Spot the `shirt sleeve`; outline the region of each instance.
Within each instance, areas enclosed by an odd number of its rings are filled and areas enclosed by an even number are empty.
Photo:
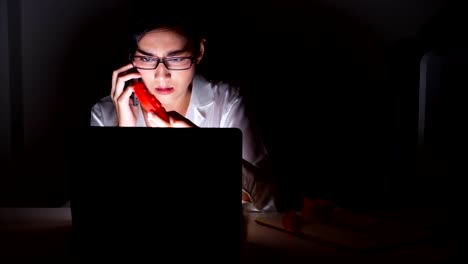
[[[92,108],[91,111],[90,126],[104,126],[104,124],[102,110],[99,104],[95,104]]]
[[[114,105],[112,101],[109,96],[107,96],[98,101],[91,109],[90,126],[118,126],[118,121]]]

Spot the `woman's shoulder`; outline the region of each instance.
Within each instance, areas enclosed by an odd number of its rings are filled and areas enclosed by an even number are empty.
[[[92,122],[96,120],[101,120],[97,123],[101,123],[105,126],[112,126],[116,124],[117,120],[117,118],[114,104],[110,96],[106,96],[100,99],[93,105],[91,110]]]
[[[114,103],[109,95],[104,97],[95,102],[91,109],[91,111],[99,116],[99,117],[104,116],[113,116],[115,113],[115,108]]]
[[[104,97],[103,97],[96,101],[92,107],[93,110],[100,109],[114,109],[114,105],[112,100],[110,96],[109,95]]]
[[[207,89],[211,92],[215,101],[222,100],[232,101],[241,98],[241,89],[239,85],[236,85],[230,82],[225,81],[221,80],[207,79],[201,76],[197,76],[198,84]]]

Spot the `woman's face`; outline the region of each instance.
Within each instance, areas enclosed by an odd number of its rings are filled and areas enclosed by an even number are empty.
[[[168,106],[175,105],[182,100],[191,94],[191,84],[195,74],[195,64],[201,60],[204,48],[203,43],[200,43],[200,52],[194,52],[186,37],[171,29],[158,29],[147,32],[138,43],[138,47],[134,56],[144,56],[137,58],[147,61],[154,61],[154,58],[165,59],[175,59],[171,62],[176,65],[187,65],[188,69],[176,70],[178,69],[171,70],[166,67],[161,60],[156,69],[148,70],[138,69],[146,86],[151,93],[156,96],[161,103]],[[193,58],[193,64],[189,59],[185,59],[186,57],[199,55]]]

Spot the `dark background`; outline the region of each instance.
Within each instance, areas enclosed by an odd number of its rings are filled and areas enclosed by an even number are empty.
[[[419,66],[422,55],[430,49],[451,50],[464,46],[462,31],[464,8],[449,1],[435,0],[403,0],[357,1],[315,0],[237,1],[231,0],[212,4],[199,0],[189,7],[198,14],[207,31],[206,56],[200,70],[207,78],[224,80],[241,85],[249,100],[272,156],[284,204],[295,207],[301,195],[332,198],[344,206],[361,207],[401,206],[410,203],[428,205],[454,202],[457,181],[443,170],[429,177],[421,173],[417,145]],[[1,139],[0,206],[61,206],[69,197],[69,183],[62,155],[64,133],[67,129],[89,125],[89,109],[96,100],[108,94],[112,72],[127,61],[126,39],[130,24],[135,17],[157,15],[162,12],[178,12],[186,3],[182,1],[161,5],[160,1],[95,0],[41,1],[26,0],[16,1],[0,0],[1,110]]]

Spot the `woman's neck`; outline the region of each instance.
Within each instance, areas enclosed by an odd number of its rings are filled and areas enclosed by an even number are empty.
[[[188,90],[187,93],[180,98],[173,104],[164,104],[165,109],[168,111],[175,111],[182,115],[183,116],[185,116],[186,113],[191,99],[191,90]]]

